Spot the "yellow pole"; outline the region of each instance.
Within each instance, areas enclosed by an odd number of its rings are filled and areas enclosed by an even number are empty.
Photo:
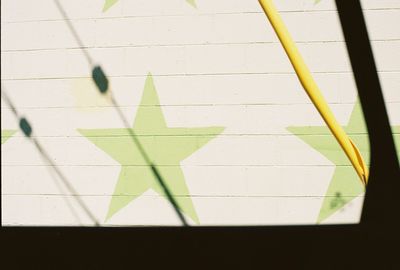
[[[333,134],[349,159],[364,185],[366,185],[368,180],[368,169],[358,149],[339,124],[333,114],[326,102],[296,46],[274,5],[272,0],[259,0],[260,3],[263,9],[274,29],[287,54],[304,89]]]

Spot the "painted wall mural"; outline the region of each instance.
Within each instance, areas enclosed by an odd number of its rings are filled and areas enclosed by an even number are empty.
[[[180,167],[180,162],[189,156],[194,152],[223,131],[222,127],[194,128],[168,128],[160,107],[159,99],[151,75],[148,75],[145,85],[141,102],[137,112],[133,129],[152,160],[158,167],[172,193],[177,197],[177,201],[182,211],[198,224],[199,222],[189,191],[186,185],[183,173]],[[138,149],[133,143],[126,129],[103,129],[87,130],[82,129],[78,131],[121,164],[122,168],[109,208],[106,220],[147,190],[152,189],[162,196],[164,193],[152,174]]]
[[[2,130],[1,133],[1,144],[5,143],[5,142],[13,136],[16,132],[16,130]]]
[[[105,0],[77,1],[61,1],[90,55],[104,68],[119,107],[173,194],[183,214],[191,225],[244,225],[358,223],[363,201],[364,189],[349,161],[302,89],[274,33],[257,1],[205,0],[171,0],[167,5],[165,0],[144,1]],[[73,198],[79,196],[104,226],[181,225],[163,191],[115,112],[108,96],[99,95],[90,77],[91,73],[79,48],[50,0],[43,0],[35,5],[27,0],[6,0],[2,5],[2,27],[5,38],[2,42],[2,81],[20,110],[32,123],[37,137],[78,192],[72,195],[62,188],[51,170],[20,132],[10,109],[2,101],[2,225],[93,225]],[[276,1],[277,7],[339,122],[359,148],[369,165],[369,148],[368,137],[338,19],[334,1]],[[400,60],[398,56],[400,32],[389,25],[400,20],[400,4],[371,0],[364,0],[363,4],[378,65],[398,153],[400,155],[400,102],[399,85]],[[41,11],[27,13],[21,6]]]
[[[307,126],[303,127],[289,127],[288,130],[300,138],[306,143],[323,155],[336,166],[318,217],[318,222],[321,222],[336,212],[344,207],[356,197],[364,193],[365,189],[351,165],[348,159],[343,152],[333,136],[330,136],[330,130],[325,126],[316,127]],[[368,135],[363,116],[360,103],[356,102],[348,123],[344,128],[347,134],[349,134],[354,143],[358,146],[362,155],[369,164],[370,158]],[[393,127],[395,141],[398,155],[400,155],[400,133],[399,135],[400,126]]]

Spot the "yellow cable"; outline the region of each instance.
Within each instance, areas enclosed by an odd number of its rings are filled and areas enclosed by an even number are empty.
[[[274,29],[288,56],[304,89],[326,123],[347,156],[364,185],[366,185],[368,180],[368,169],[359,151],[355,145],[351,140],[337,121],[321,93],[310,72],[304,61],[274,5],[272,0],[259,0],[260,3],[263,9]]]

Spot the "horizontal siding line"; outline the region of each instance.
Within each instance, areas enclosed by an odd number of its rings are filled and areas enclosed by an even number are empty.
[[[222,107],[248,107],[255,106],[253,107],[270,106],[277,106],[300,105],[310,105],[313,103],[312,102],[294,103],[260,103],[256,104],[248,103],[224,104],[205,104],[201,103],[183,104],[171,104],[149,105],[137,105],[131,104],[133,105],[114,106],[110,105],[110,106],[105,105],[99,106],[72,106],[74,105],[68,106],[16,106],[20,109],[39,110],[55,109],[53,110],[62,109],[109,109],[116,108],[127,109],[145,107],[151,108],[154,107],[162,107],[160,108],[169,107]],[[327,105],[354,105],[354,103],[348,103],[331,102]],[[10,107],[5,105],[0,109],[6,111],[11,111]],[[395,101],[393,102],[386,102],[386,104],[396,104],[400,102]]]
[[[138,48],[152,48],[175,47],[192,47],[199,46],[203,47],[214,46],[224,46],[255,45],[280,44],[280,41],[255,41],[253,42],[231,42],[211,43],[207,42],[201,43],[172,44],[155,44],[133,45],[126,45],[104,46],[92,46],[94,47],[87,46],[81,47],[89,50],[104,49],[115,49]],[[28,49],[2,50],[1,53],[6,53],[29,52],[46,52],[63,51],[67,51],[82,50],[77,46],[75,47],[51,48]],[[346,42],[343,40],[326,40],[322,41],[318,40],[312,41],[294,41],[298,44],[327,44],[336,43],[343,44]],[[400,38],[393,38],[391,39],[373,39],[370,41],[377,43],[397,42],[400,41]]]
[[[160,77],[185,77],[208,76],[227,76],[250,75],[297,75],[293,70],[289,72],[248,72],[226,73],[221,72],[219,73],[178,73],[164,74],[152,73],[153,78]],[[27,78],[1,78],[2,81],[25,81],[32,80],[30,81],[47,80],[55,80],[78,79],[92,79],[88,76],[77,76],[75,77],[71,76],[69,77],[49,77],[33,78],[35,77]],[[109,78],[147,78],[148,74],[144,74],[126,75],[122,75],[106,76]],[[319,71],[313,72],[312,70],[312,74],[330,74],[328,75],[337,74],[348,74],[353,75],[352,71]],[[400,73],[400,70],[389,70],[379,71],[379,69],[377,74]],[[88,75],[90,71],[88,68]]]
[[[224,167],[228,168],[232,167],[245,168],[270,168],[272,167],[277,169],[290,168],[316,168],[333,169],[337,167],[346,168],[353,168],[349,161],[349,165],[341,164],[337,165],[329,164],[312,164],[314,165],[307,164],[285,165],[268,164],[258,165],[245,164],[237,165],[228,164],[220,165],[199,164],[197,165],[156,165],[156,167],[170,167],[191,168],[214,167]],[[84,167],[88,168],[97,167],[111,168],[130,167],[141,167],[148,168],[148,165],[123,165],[119,164],[115,165],[109,164],[81,164],[77,165],[69,164],[57,164],[56,167],[65,168],[80,168]],[[47,164],[8,164],[3,162],[1,165],[3,167],[43,167],[41,168],[55,167]],[[310,151],[314,149],[310,149]]]
[[[328,196],[312,195],[194,195],[174,194],[173,197],[180,198],[285,198],[289,199],[304,198],[336,198],[339,196],[326,195]],[[2,196],[31,196],[54,197],[78,197],[76,196],[83,197],[130,197],[140,195],[140,197],[155,198],[164,198],[167,196],[161,195],[147,195],[142,193],[138,194],[126,194],[122,195],[104,194],[44,194],[28,193],[28,194],[2,193]],[[340,198],[352,198],[363,197],[366,195],[340,195]]]
[[[326,133],[300,133],[295,135],[291,134],[288,130],[288,133],[222,133],[216,136],[221,137],[225,137],[223,136],[232,137],[244,136],[253,137],[262,137],[266,136],[271,137],[280,137],[291,136],[295,137],[300,136],[324,136],[328,135],[331,136],[328,130]],[[30,137],[35,138],[128,138],[132,136],[128,135],[113,135],[95,136],[87,135],[89,136],[77,135],[41,135],[39,136],[34,134]],[[144,134],[136,133],[135,137],[215,137],[216,135],[212,133],[208,134],[195,134],[197,133],[189,134],[181,134],[175,135],[155,133],[156,134]],[[367,135],[367,132],[347,132],[347,134],[352,135]],[[76,129],[70,129],[72,130],[76,130],[83,129],[81,130],[101,129],[105,129],[101,127],[99,128],[82,128],[76,127]],[[25,138],[25,136],[21,134],[16,134],[11,138]],[[321,126],[303,125],[312,128],[319,127]],[[168,129],[180,128],[182,127],[169,126]],[[127,129],[124,127],[119,128],[105,128],[108,129]],[[400,133],[394,132],[392,134],[396,135]],[[197,128],[195,126],[188,128]]]
[[[153,78],[162,77],[175,77],[175,79],[179,79],[183,77],[197,77],[201,76],[208,77],[224,77],[222,76],[231,77],[236,77],[241,76],[245,77],[258,76],[287,76],[296,78],[298,80],[295,71],[291,72],[260,72],[256,73],[252,72],[244,73],[224,73],[196,74],[192,73],[192,74],[152,74]],[[53,77],[31,78],[2,78],[3,81],[13,82],[26,81],[70,81],[80,79],[93,79],[89,76],[77,76],[75,77]],[[322,75],[336,75],[353,76],[353,73],[349,71],[342,72],[334,71],[327,71],[323,72],[312,72],[313,74]],[[140,78],[147,78],[149,74],[145,74],[141,75],[112,75],[106,76],[109,78],[121,79]],[[378,71],[378,74],[395,74],[400,73],[400,69],[399,71]]]
[[[259,133],[246,134],[224,133],[218,135],[212,134],[201,134],[195,135],[197,134],[169,135],[162,135],[158,134],[152,135],[148,135],[136,134],[135,138],[136,137],[141,138],[151,137],[149,138],[166,138],[171,137],[175,138],[196,137],[201,138],[210,137],[214,138],[215,136],[222,137],[278,137],[276,138],[283,137],[292,137],[305,136],[303,137],[312,136],[332,136],[332,134],[326,133],[317,134],[311,133],[291,134],[288,130],[288,133],[275,133],[271,134]],[[114,136],[93,136],[87,135],[89,136],[69,135],[65,136],[57,135],[35,135],[31,138],[54,138],[58,139],[60,138],[67,139],[72,138],[70,139],[83,138],[129,138],[132,137],[128,135]],[[364,136],[369,134],[367,133],[349,133],[348,131],[347,135],[360,136]],[[15,135],[11,138],[25,138],[25,135]],[[126,129],[123,127],[119,128],[109,128],[112,129]],[[399,135],[400,133],[393,132],[393,135]],[[176,127],[168,127],[172,129]],[[313,126],[309,126],[312,128]],[[77,128],[77,130],[81,128]]]
[[[148,108],[181,107],[239,107],[261,107],[265,106],[272,107],[283,106],[281,107],[293,106],[297,106],[312,105],[312,101],[306,101],[302,102],[280,103],[212,103],[214,104],[208,103],[172,104],[143,105],[137,104],[116,106],[110,105],[88,106],[76,106],[72,105],[68,106],[16,106],[21,109],[38,110],[48,110],[69,109],[105,109],[103,108],[111,109],[116,107],[121,109],[142,108]],[[327,102],[328,105],[334,105],[332,106],[340,105],[349,106],[355,104],[355,100],[354,102]],[[400,104],[400,101],[386,101],[385,104]],[[3,105],[1,110],[8,111],[12,110],[7,105]]]
[[[202,12],[200,11],[196,13],[186,14],[164,14],[142,15],[121,15],[117,16],[97,17],[82,18],[80,17],[77,18],[73,17],[70,18],[72,22],[76,21],[95,20],[107,20],[118,19],[141,18],[147,18],[180,17],[196,17],[207,16],[230,15],[245,15],[258,14],[263,15],[264,13],[260,11],[229,12]],[[303,10],[278,10],[280,14],[286,14],[297,13],[301,14],[308,13],[333,13],[338,14],[337,10],[331,9],[325,9],[317,10],[305,9]],[[39,22],[55,22],[66,21],[60,18],[61,19],[49,19],[27,20],[2,20],[1,23],[8,23],[12,24],[16,23]],[[396,11],[400,10],[400,7],[390,8],[363,8],[362,11]]]

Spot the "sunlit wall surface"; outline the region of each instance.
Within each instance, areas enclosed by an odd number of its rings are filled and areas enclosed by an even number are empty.
[[[91,56],[106,72],[116,101],[152,160],[156,165],[190,225],[245,225],[355,223],[359,221],[365,191],[351,165],[303,90],[279,42],[257,0],[86,0],[61,0],[62,4]],[[135,145],[107,96],[101,96],[90,78],[91,69],[53,0],[3,0],[1,4],[1,76],[3,85],[21,113],[28,118],[34,129],[34,134],[75,189],[77,194],[69,193],[49,166],[18,129],[18,124],[6,103],[1,102],[2,196],[2,224],[7,226],[32,225],[93,225],[75,199],[79,195],[102,226],[159,225],[180,225],[180,221]],[[334,0],[275,0],[276,5],[337,119],[359,148],[365,159],[369,162],[368,138]],[[400,0],[362,0],[363,7],[398,151],[400,153],[400,19]]]

